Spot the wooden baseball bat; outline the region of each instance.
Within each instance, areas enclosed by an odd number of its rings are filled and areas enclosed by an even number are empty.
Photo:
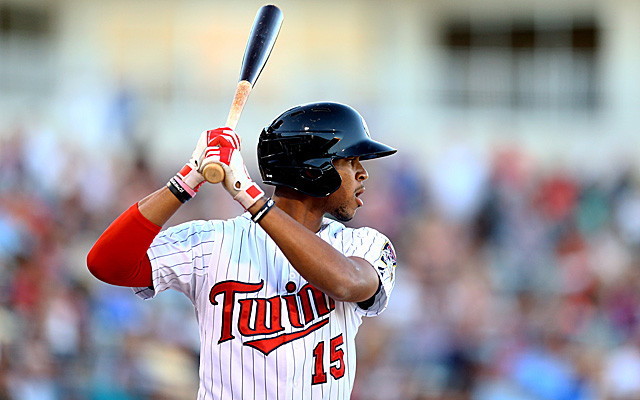
[[[235,129],[250,93],[268,59],[277,38],[283,19],[282,11],[276,5],[265,5],[259,9],[254,21],[247,43],[242,63],[240,77],[225,126]],[[223,168],[217,164],[208,164],[203,171],[203,175],[208,182],[215,183],[221,182],[225,176]]]

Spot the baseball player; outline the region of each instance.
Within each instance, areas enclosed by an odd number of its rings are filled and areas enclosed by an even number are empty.
[[[190,160],[164,187],[133,205],[113,222],[95,243],[88,256],[88,268],[98,279],[111,284],[132,287],[137,296],[149,300],[168,288],[185,294],[194,305],[201,339],[198,399],[348,399],[352,390],[356,367],[355,336],[363,316],[376,316],[384,310],[393,287],[396,258],[392,245],[385,236],[370,228],[348,229],[340,221],[349,221],[363,204],[361,198],[368,175],[360,161],[391,155],[397,150],[371,139],[364,120],[356,110],[344,104],[325,102],[298,106],[284,112],[260,133],[258,147],[258,163],[264,183],[276,186],[272,199],[248,176],[240,151],[240,139],[232,129],[224,128],[203,132]],[[200,172],[210,163],[218,163],[225,171],[224,187],[247,211],[231,220],[192,221],[161,231],[161,227],[181,205],[194,196],[205,181]]]

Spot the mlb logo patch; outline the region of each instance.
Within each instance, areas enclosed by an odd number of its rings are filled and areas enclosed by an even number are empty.
[[[382,250],[380,260],[385,264],[387,268],[386,268],[390,275],[391,279],[393,279],[393,276],[396,265],[396,255],[394,250],[391,244],[387,241],[384,246]]]

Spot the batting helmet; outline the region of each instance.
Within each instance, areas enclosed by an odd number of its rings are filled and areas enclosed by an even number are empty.
[[[268,126],[263,129],[259,138],[258,149],[258,162],[262,178],[265,184],[287,186],[310,196],[325,197],[337,190],[341,184],[341,177],[333,165],[333,159],[359,156],[361,161],[391,155],[397,151],[393,148],[371,139],[367,126],[363,118],[355,109],[343,104],[331,102],[322,102],[297,106],[286,111],[279,116]]]

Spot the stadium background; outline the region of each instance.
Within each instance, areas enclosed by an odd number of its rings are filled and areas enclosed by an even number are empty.
[[[360,357],[353,399],[463,400],[640,399],[640,196],[638,134],[640,123],[640,0],[492,0],[304,1],[282,0],[285,21],[274,50],[238,125],[249,169],[258,180],[254,149],[259,132],[276,114],[295,104],[328,99],[353,105],[365,116],[374,137],[399,148],[399,155],[367,164],[371,176],[364,204],[352,225],[373,225],[393,239],[399,257],[398,280],[389,308],[381,317],[365,321],[357,338]],[[193,313],[186,299],[169,292],[145,304],[124,288],[111,287],[94,280],[85,269],[85,254],[102,230],[126,207],[163,184],[188,158],[200,131],[225,123],[248,32],[261,1],[94,0],[2,0],[0,6],[0,399],[191,399],[196,396],[198,340]],[[218,187],[208,187],[169,223],[196,218],[227,218],[241,211]]]

